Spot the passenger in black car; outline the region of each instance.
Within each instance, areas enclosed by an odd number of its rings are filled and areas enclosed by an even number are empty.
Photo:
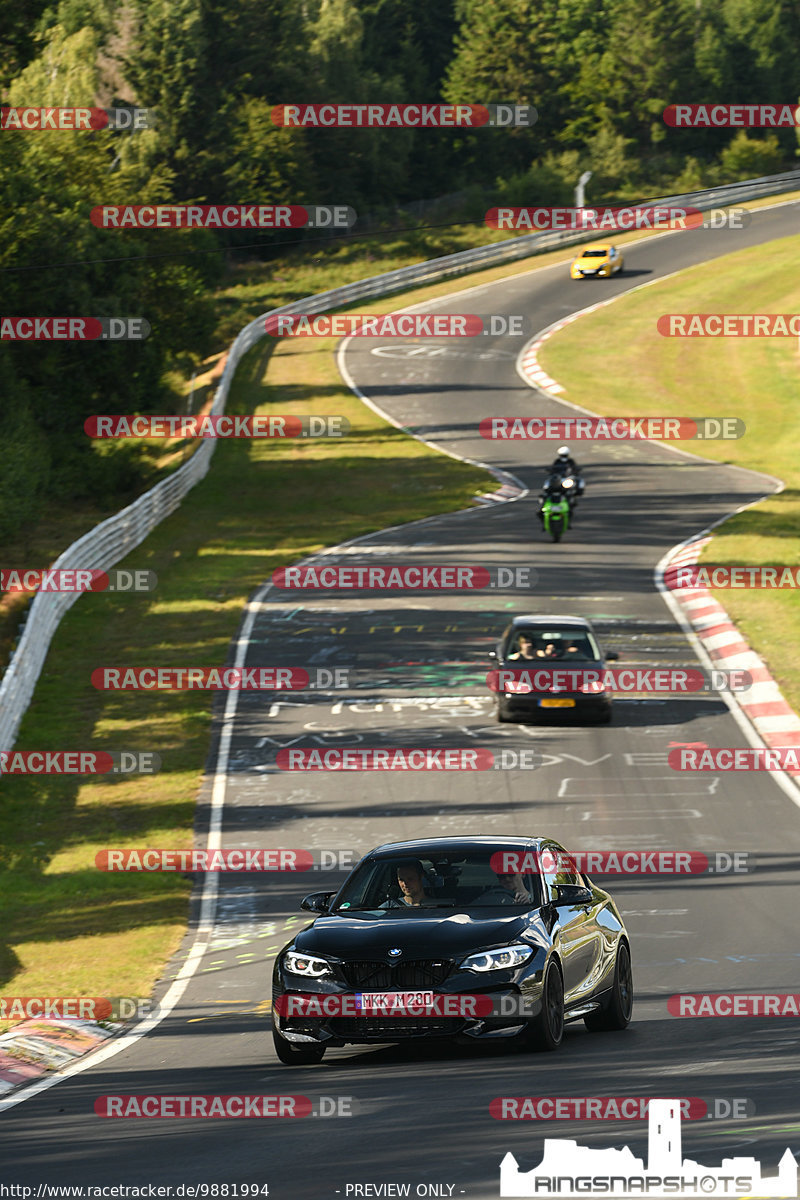
[[[513,653],[508,656],[508,661],[513,661],[522,659],[531,660],[537,656],[533,653],[533,641],[528,635],[522,634],[519,637],[517,652]]]
[[[498,885],[491,885],[486,891],[498,894],[498,903],[530,903],[530,897],[522,877],[518,874],[496,872]],[[501,890],[508,894],[504,897],[499,895]]]

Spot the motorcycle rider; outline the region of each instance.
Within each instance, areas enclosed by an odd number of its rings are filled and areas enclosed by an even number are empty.
[[[580,474],[580,467],[572,457],[568,446],[564,445],[558,449],[556,458],[550,468],[551,472],[563,477],[569,475],[575,478],[576,484],[576,499],[582,495],[586,484]]]
[[[561,446],[557,452],[557,456],[551,467],[551,472],[562,475],[566,474],[570,474],[577,477],[580,473],[580,469],[577,463],[571,456],[569,447],[565,446]]]
[[[555,472],[550,474],[543,484],[539,498],[539,506],[537,512],[537,516],[543,527],[544,517],[544,506],[548,497],[555,498],[559,498],[563,496],[564,492],[562,488],[562,476]],[[570,513],[572,509],[572,504],[570,504]]]

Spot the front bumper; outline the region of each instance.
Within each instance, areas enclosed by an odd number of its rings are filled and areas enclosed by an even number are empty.
[[[541,970],[528,976],[521,985],[504,985],[491,990],[476,983],[470,991],[435,991],[435,1011],[429,1015],[354,1014],[356,993],[331,990],[324,993],[288,990],[273,993],[273,1025],[284,1039],[299,1046],[310,1045],[342,1046],[346,1044],[384,1043],[414,1039],[448,1038],[487,1039],[513,1036],[539,1015],[541,1008]],[[319,996],[321,1008],[331,1010],[315,1016],[301,1015],[300,997]],[[466,1001],[477,994],[491,997],[491,1011],[487,1003],[472,1005]],[[460,1009],[466,1010],[459,1015],[447,1015]]]

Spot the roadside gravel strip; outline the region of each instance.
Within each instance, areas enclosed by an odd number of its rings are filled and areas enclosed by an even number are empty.
[[[734,692],[723,693],[722,697],[752,746],[800,746],[800,719],[785,699],[765,663],[746,641],[726,611],[703,585],[692,589],[682,588],[679,593],[669,589],[663,580],[665,572],[678,566],[691,566],[696,563],[702,550],[711,540],[709,528],[669,550],[655,568],[655,580],[665,602],[687,632],[705,665],[720,669],[745,669],[752,675],[754,685],[741,695]],[[542,344],[568,324],[615,301],[618,297],[613,297],[587,307],[543,329],[521,349],[517,362],[517,372],[528,385],[580,413],[595,417],[600,415],[564,399],[565,388],[543,371],[538,362],[538,351]],[[800,771],[789,769],[776,774],[776,781],[800,808]],[[676,454],[699,461],[711,461],[667,443],[659,443]],[[625,296],[674,276],[667,275],[633,288]],[[774,494],[783,490],[783,482],[775,478]],[[744,509],[733,511],[716,524],[721,524]]]

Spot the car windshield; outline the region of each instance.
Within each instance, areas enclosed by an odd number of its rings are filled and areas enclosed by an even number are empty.
[[[360,911],[377,911],[405,915],[423,911],[502,907],[520,911],[542,904],[539,877],[532,869],[538,864],[530,847],[483,847],[479,851],[432,853],[421,852],[414,859],[401,855],[364,862],[345,884],[331,911],[343,914]],[[507,865],[523,866],[524,872],[502,870]]]
[[[522,628],[513,631],[509,638],[506,654],[507,659],[522,651],[520,641],[526,641],[527,658],[561,659],[573,662],[600,661],[601,657],[599,649],[593,635],[588,630],[557,626],[545,628]],[[527,642],[531,642],[532,646],[528,647]]]
[[[586,258],[598,258],[596,257],[604,258],[608,256],[608,251],[604,249],[596,249],[592,250],[586,250],[581,257]]]

